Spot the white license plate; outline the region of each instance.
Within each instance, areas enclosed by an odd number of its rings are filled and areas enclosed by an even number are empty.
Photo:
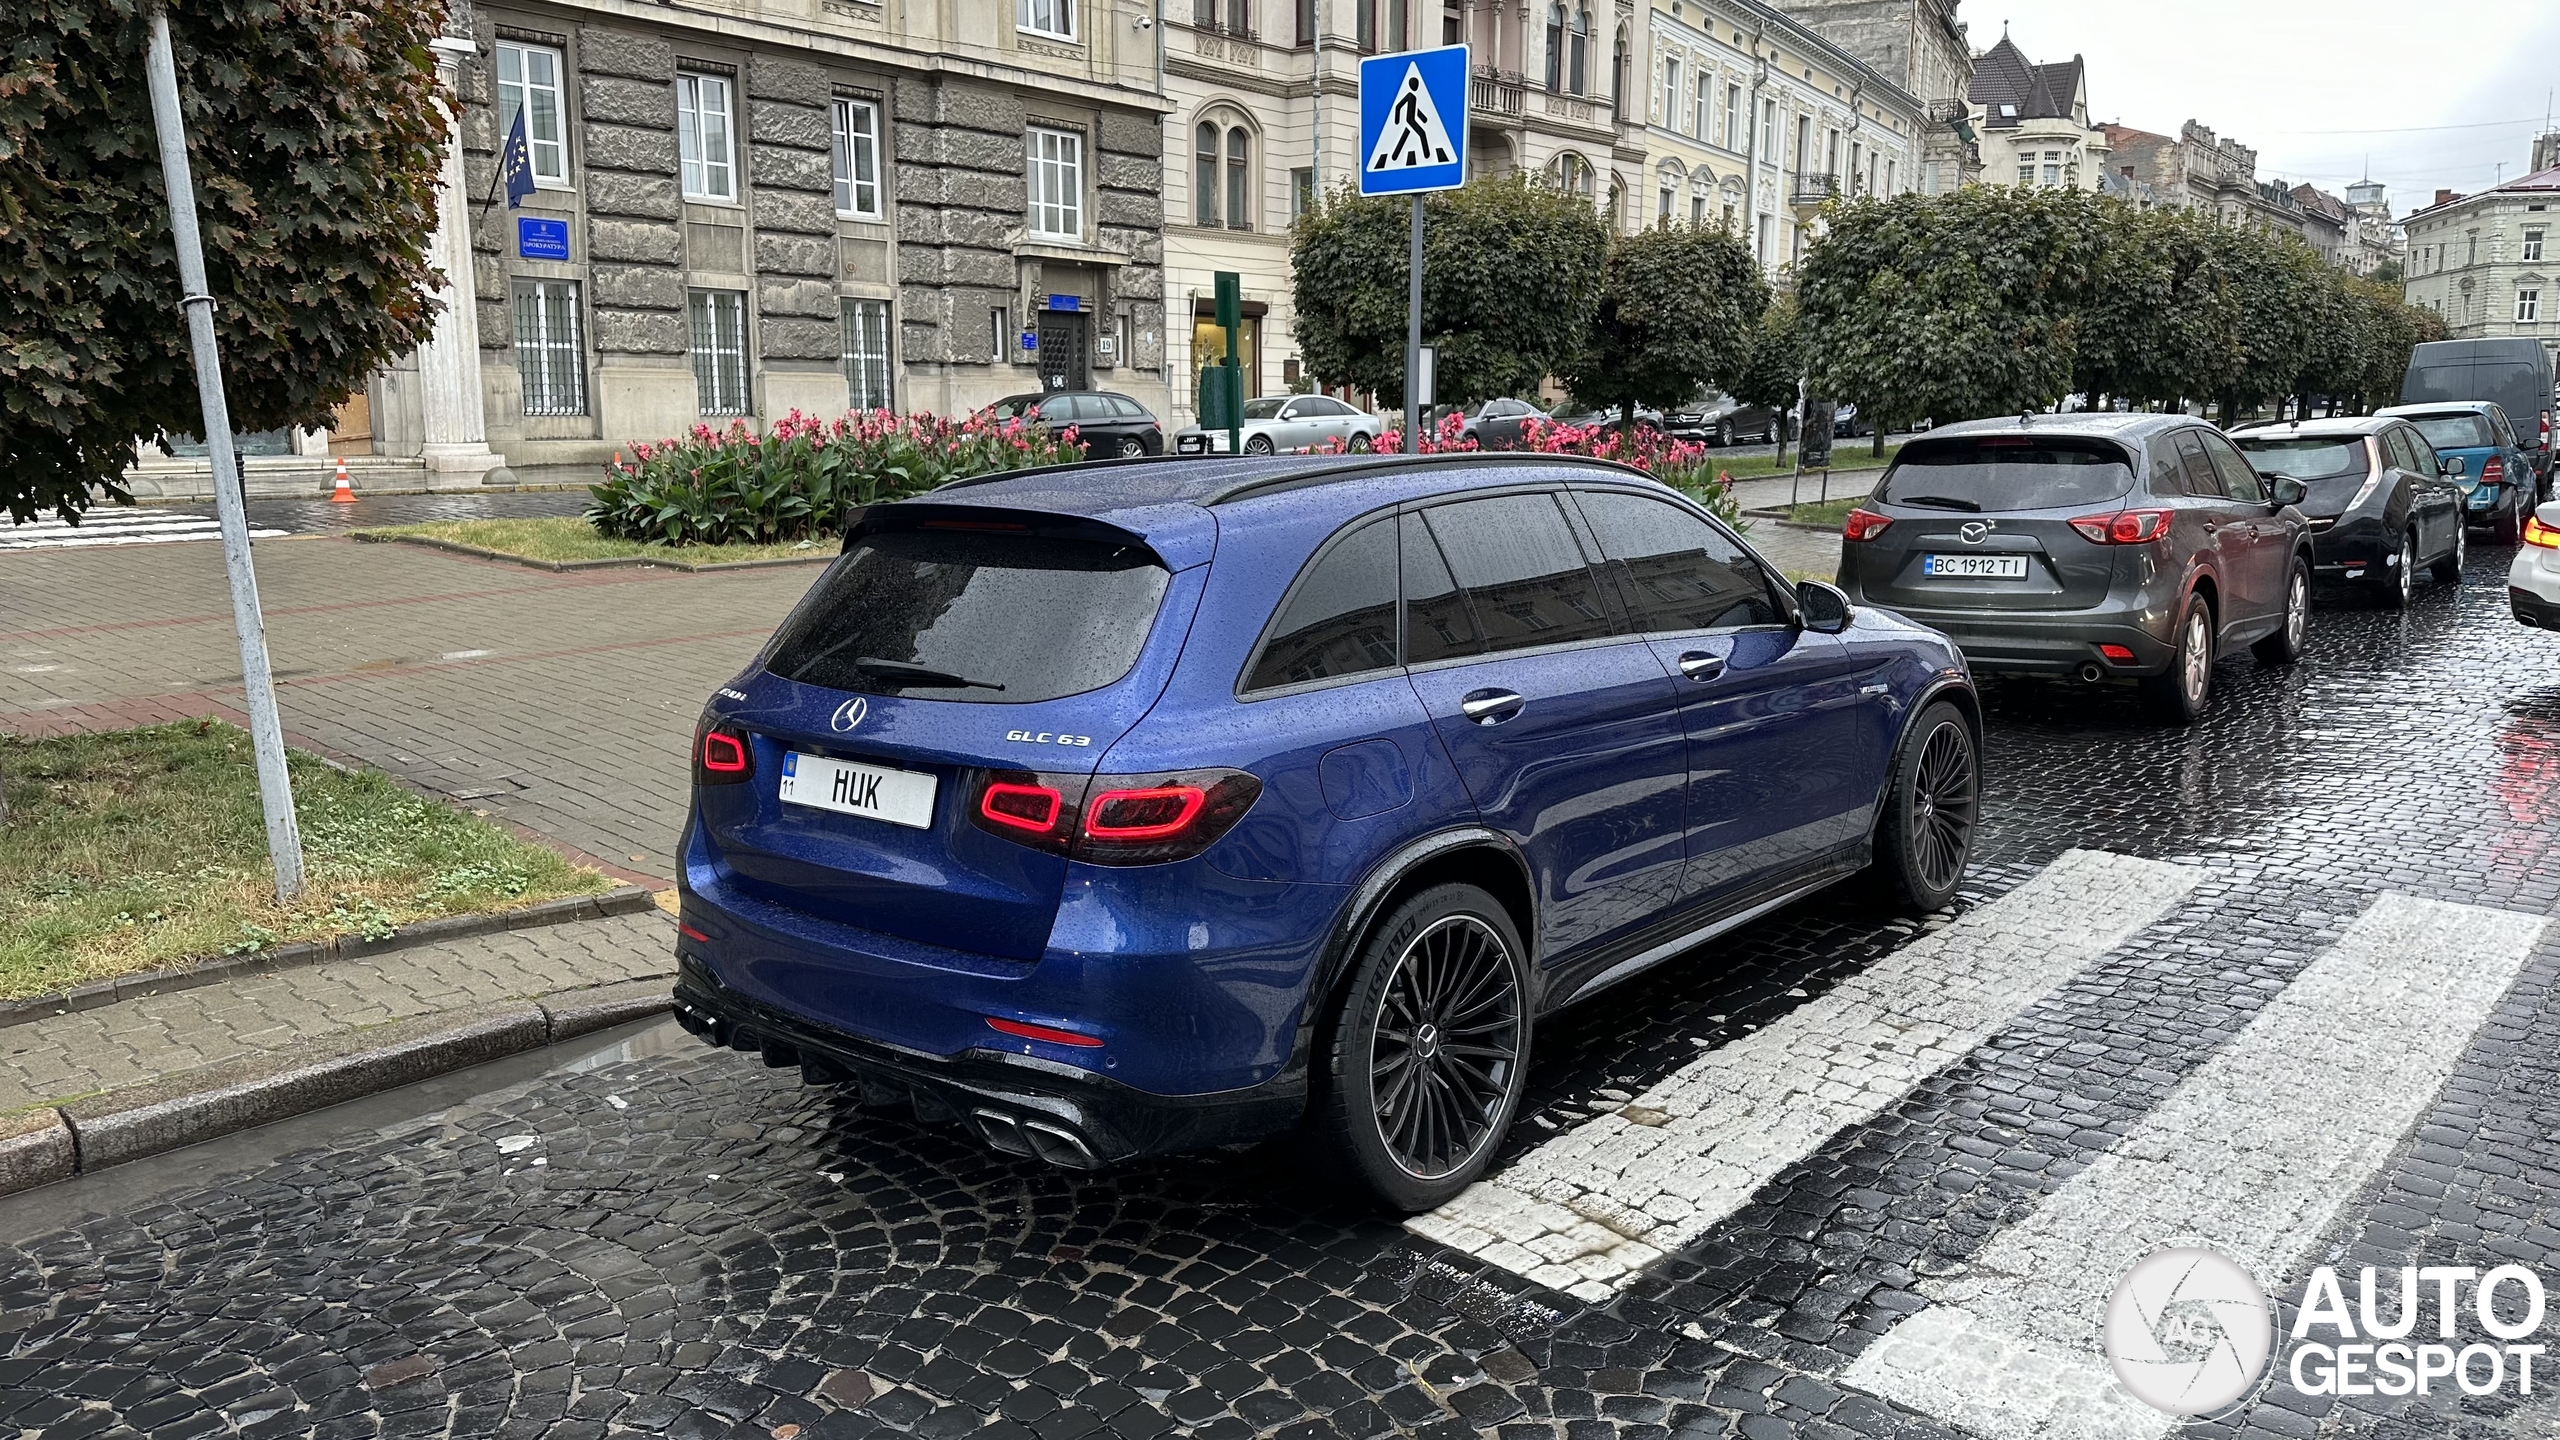
[[[929,828],[938,781],[934,775],[863,764],[789,751],[784,757],[778,795],[783,802],[870,818],[913,828]]]
[[[1949,578],[2026,579],[2028,574],[2028,563],[2025,555],[1967,554],[1947,555],[1927,554],[1922,557],[1924,576]]]

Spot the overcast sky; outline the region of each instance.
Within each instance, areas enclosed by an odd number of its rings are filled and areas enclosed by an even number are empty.
[[[2035,64],[2086,57],[2091,118],[2171,135],[2190,117],[2259,151],[2259,178],[2313,183],[2337,193],[2366,171],[2386,184],[2397,216],[2430,203],[2437,187],[2473,192],[2523,173],[2560,77],[2560,2],[2537,0],[2153,0],[2105,5],[2088,0],[1962,0],[1958,14],[1977,53],[1997,42],[2006,18],[2011,39]]]

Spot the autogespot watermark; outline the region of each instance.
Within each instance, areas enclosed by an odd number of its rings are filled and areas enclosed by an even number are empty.
[[[2342,1278],[2336,1267],[2318,1266],[2305,1277],[2289,1334],[2294,1344],[2280,1373],[2294,1389],[2307,1396],[2491,1395],[2511,1388],[2518,1396],[2531,1396],[2547,1346],[2534,1340],[2547,1314],[2543,1281],[2527,1267],[2510,1264],[2483,1270],[2466,1266],[2363,1267]],[[2173,1417],[2213,1416],[2235,1408],[2269,1383],[2278,1316],[2255,1275],[2231,1257],[2201,1244],[2173,1243],[2146,1254],[2122,1277],[2105,1317],[2102,1344],[2117,1378],[2134,1398]],[[2499,1344],[2461,1339],[2482,1332]]]

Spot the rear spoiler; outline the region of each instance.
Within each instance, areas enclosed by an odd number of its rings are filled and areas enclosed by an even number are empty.
[[[1009,509],[973,504],[941,504],[910,500],[859,508],[849,514],[841,550],[849,551],[861,536],[888,531],[916,530],[996,534],[1137,547],[1164,564],[1165,560],[1144,535],[1093,518],[1033,510]]]

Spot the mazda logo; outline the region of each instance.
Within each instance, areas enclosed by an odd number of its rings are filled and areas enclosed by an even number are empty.
[[[839,733],[852,731],[862,723],[867,714],[867,698],[857,697],[846,701],[837,708],[831,719],[831,728]]]
[[[1960,528],[1960,537],[1965,544],[1981,544],[1994,527],[1993,522],[1968,522]]]

